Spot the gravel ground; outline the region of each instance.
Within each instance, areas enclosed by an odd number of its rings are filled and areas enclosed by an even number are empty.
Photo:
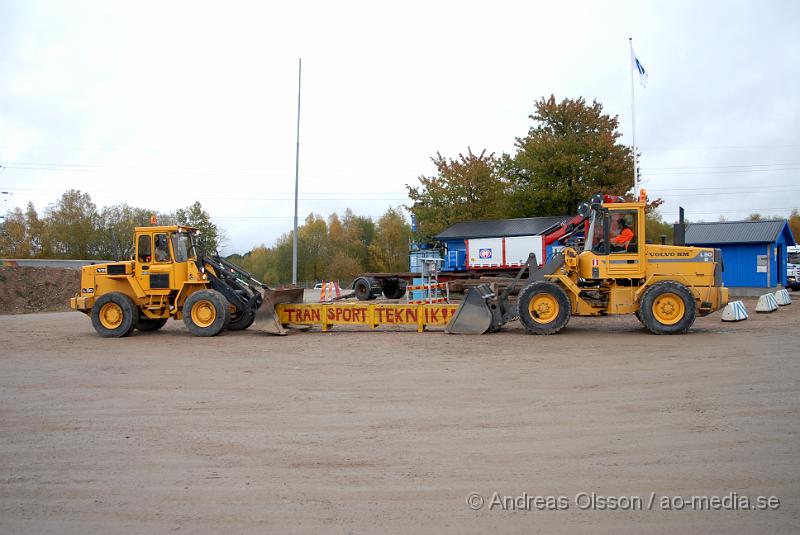
[[[405,332],[309,332],[274,338],[251,330],[208,339],[192,338],[178,321],[157,333],[137,333],[126,339],[99,339],[87,318],[77,312],[0,316],[0,533],[151,533],[382,532],[477,533],[497,532],[630,533],[796,533],[800,528],[800,428],[799,303],[768,315],[755,315],[741,324],[721,323],[718,314],[698,320],[690,334],[670,337],[647,334],[634,318],[574,319],[559,336],[527,337],[516,323],[497,334],[474,337]],[[663,510],[664,498],[731,495],[776,497],[781,505],[765,510]],[[593,492],[602,497],[640,497],[643,506],[634,510],[582,509]],[[506,510],[524,505],[526,496],[554,496],[556,510]],[[522,497],[521,504],[492,505],[493,495]],[[484,504],[475,511],[465,501],[470,493],[480,493]]]

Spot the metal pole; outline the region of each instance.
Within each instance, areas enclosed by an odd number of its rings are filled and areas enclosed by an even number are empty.
[[[634,198],[638,200],[638,191],[639,187],[638,180],[638,171],[637,173],[638,161],[635,131],[636,127],[635,114],[635,93],[634,74],[633,70],[634,66],[634,53],[632,47],[632,38],[629,38],[630,57],[631,91],[632,128],[633,160],[633,174],[634,194]]]
[[[293,252],[292,261],[292,285],[297,286],[298,258],[298,204],[299,182],[299,141],[300,125],[301,81],[302,59],[298,59],[298,91],[297,114],[296,145],[295,187],[294,210]]]

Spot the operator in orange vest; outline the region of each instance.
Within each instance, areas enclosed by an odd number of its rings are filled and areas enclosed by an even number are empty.
[[[633,231],[630,228],[624,217],[621,217],[618,222],[620,229],[619,233],[615,237],[611,239],[612,250],[617,251],[621,251],[626,250],[634,235]]]

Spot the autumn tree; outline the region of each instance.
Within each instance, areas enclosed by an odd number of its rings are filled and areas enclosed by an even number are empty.
[[[28,258],[32,255],[26,229],[25,216],[19,207],[7,212],[0,227],[0,257],[9,258]]]
[[[795,207],[791,212],[788,221],[793,236],[796,243],[800,243],[800,211]]]
[[[510,192],[505,217],[521,217],[574,214],[578,205],[598,192],[614,195],[622,195],[632,187],[633,156],[630,148],[619,143],[618,118],[604,113],[602,105],[594,100],[590,106],[583,98],[565,99],[558,103],[553,95],[535,102],[535,113],[529,117],[534,121],[526,136],[516,140],[516,153],[512,156],[506,154],[501,159],[501,171],[510,181]]]
[[[375,238],[369,248],[371,260],[371,270],[382,272],[405,271],[409,268],[409,243],[411,239],[411,230],[400,208],[395,209],[390,207],[384,215],[377,222]]]
[[[413,203],[407,208],[416,217],[418,237],[425,242],[451,225],[466,220],[505,218],[503,210],[506,185],[498,173],[498,163],[493,153],[488,154],[485,150],[476,155],[469,149],[466,155],[460,153],[457,159],[447,159],[439,153],[432,160],[438,170],[436,176],[419,176],[420,185],[415,187],[406,185],[409,198]]]

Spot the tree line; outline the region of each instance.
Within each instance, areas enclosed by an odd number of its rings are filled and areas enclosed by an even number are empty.
[[[200,228],[202,233],[197,245],[201,251],[212,252],[222,245],[226,238],[224,231],[216,226],[199,202],[172,212],[161,213],[145,208],[133,207],[123,203],[98,209],[88,194],[75,189],[69,189],[56,202],[47,206],[41,216],[30,201],[24,211],[18,208],[9,211],[0,225],[0,258],[51,258],[74,259],[121,260],[130,259],[133,253],[133,235],[135,226],[148,226],[154,214],[161,225],[185,225]]]
[[[409,264],[408,254],[411,237],[411,229],[400,207],[391,207],[376,221],[368,217],[355,215],[349,208],[341,215],[334,213],[326,219],[311,213],[298,228],[298,281],[340,280],[346,281],[361,273],[374,272],[407,271]],[[243,255],[232,255],[228,258],[252,273],[258,278],[273,284],[285,284],[291,282],[293,235],[291,231],[279,238],[273,246],[260,245]]]
[[[150,209],[119,204],[98,209],[88,193],[72,189],[65,192],[40,215],[31,202],[24,210],[16,208],[8,212],[0,226],[0,258],[60,258],[67,259],[126,260],[132,258],[134,227],[150,226],[153,214],[160,225],[185,225],[200,228],[201,234],[195,241],[200,254],[213,253],[227,241],[226,231],[215,224],[199,202],[168,213],[159,213]],[[408,251],[412,232],[401,207],[389,208],[378,220],[356,215],[348,208],[340,217],[336,212],[326,219],[311,213],[298,228],[298,279],[305,281],[348,279],[366,271],[404,271],[408,269]],[[234,254],[227,257],[242,266],[260,280],[274,284],[291,283],[293,235],[291,231],[279,237],[273,246],[260,245],[243,255]]]

